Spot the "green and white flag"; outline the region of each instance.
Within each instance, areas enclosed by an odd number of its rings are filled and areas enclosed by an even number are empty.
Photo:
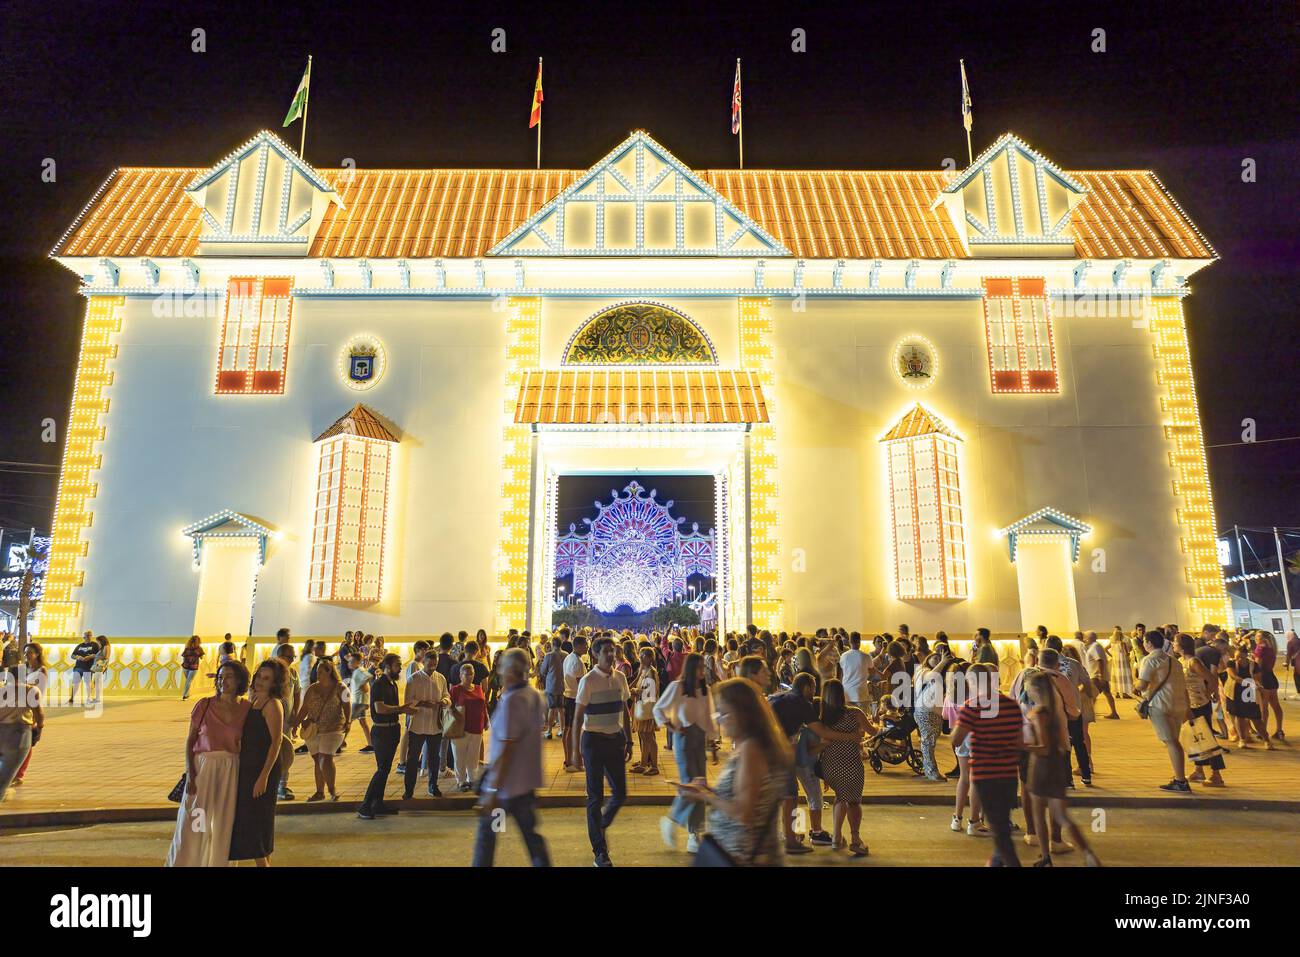
[[[309,56],[308,63],[282,126],[286,127],[295,120],[306,115],[311,69],[311,57]]]

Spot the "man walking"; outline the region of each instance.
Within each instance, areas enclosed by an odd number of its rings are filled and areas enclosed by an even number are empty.
[[[1083,634],[1084,657],[1090,678],[1097,694],[1105,696],[1111,712],[1107,719],[1120,719],[1116,708],[1115,701],[1110,688],[1110,667],[1109,654],[1099,641],[1096,632],[1090,630]]]
[[[997,671],[993,665],[976,663],[968,670],[968,678],[981,682],[979,693],[960,710],[952,738],[954,749],[970,739],[970,778],[993,836],[994,850],[988,866],[1020,867],[1020,863],[1011,834],[1010,812],[1016,801],[1019,756],[1023,748],[1023,717],[1017,702],[997,691]]]
[[[563,718],[564,700],[564,687],[563,664],[566,656],[557,634],[552,644],[552,650],[541,658],[538,668],[539,684],[546,697],[548,708],[546,720],[545,738],[549,740],[552,736],[552,729],[558,725],[562,736],[564,732]]]
[[[606,832],[626,799],[626,761],[631,757],[632,743],[629,708],[630,693],[624,675],[615,669],[615,640],[607,633],[596,639],[593,645],[594,668],[581,679],[576,690],[574,722],[575,731],[580,730],[579,768],[585,767],[586,775],[588,833],[596,867],[613,867],[608,852]],[[604,784],[607,779],[610,786],[610,799],[604,803]]]
[[[405,739],[408,743],[404,773],[404,800],[412,799],[422,760],[427,764],[428,781],[427,790],[430,797],[443,797],[438,785],[442,739],[441,720],[442,709],[450,706],[451,702],[445,680],[437,670],[438,653],[426,650],[423,655],[423,668],[411,672],[406,684],[404,702],[419,709],[409,716]],[[433,707],[423,706],[426,702],[432,703]]]
[[[432,706],[431,702],[408,705],[400,705],[397,683],[402,667],[401,657],[390,652],[382,659],[379,677],[374,680],[371,692],[370,710],[372,723],[371,741],[374,748],[376,771],[367,788],[358,816],[365,820],[372,820],[378,815],[397,815],[397,808],[383,802],[384,792],[399,742],[400,732],[398,715],[412,714],[427,705]]]
[[[861,649],[861,634],[855,631],[850,636],[850,649],[840,656],[839,662],[846,699],[850,706],[858,708],[866,713],[869,709],[870,659]]]
[[[70,656],[73,666],[70,675],[70,694],[68,705],[72,706],[75,702],[78,687],[82,688],[83,703],[85,703],[86,695],[85,686],[90,686],[93,695],[93,670],[94,662],[100,651],[100,644],[94,639],[93,632],[88,630],[84,633],[82,642],[73,648]]]
[[[546,702],[541,693],[527,684],[530,661],[522,648],[512,648],[503,652],[497,665],[503,689],[490,725],[488,768],[483,778],[482,811],[477,830],[473,860],[474,867],[492,867],[499,824],[506,815],[513,818],[521,833],[534,867],[549,867],[551,863],[545,839],[537,832],[537,790],[542,784],[542,759],[541,730],[547,716]]]

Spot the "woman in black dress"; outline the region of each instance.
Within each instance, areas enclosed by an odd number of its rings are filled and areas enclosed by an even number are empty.
[[[252,706],[244,725],[240,751],[236,805],[229,861],[254,860],[259,867],[269,866],[274,843],[274,827],[277,795],[281,775],[280,758],[284,720],[281,701],[289,676],[287,667],[279,658],[261,662],[253,677],[250,698]]]

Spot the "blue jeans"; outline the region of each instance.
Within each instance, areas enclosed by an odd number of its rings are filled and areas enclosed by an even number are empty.
[[[595,734],[583,731],[581,735],[580,746],[585,768],[587,799],[587,826],[593,854],[600,855],[608,852],[605,833],[627,797],[626,776],[626,743],[622,733],[615,735]],[[610,786],[610,799],[604,802],[604,783],[607,778]]]
[[[0,801],[4,798],[6,791],[31,750],[31,726],[26,724],[12,723],[0,724]]]
[[[673,750],[681,781],[685,783],[706,776],[706,740],[703,730],[694,726],[688,726],[684,732],[675,736],[677,745]],[[704,803],[678,795],[673,801],[669,816],[674,822],[694,833],[703,831],[706,809]]]
[[[535,792],[531,792],[500,800],[498,807],[499,811],[512,818],[519,828],[534,867],[550,867],[551,863],[545,839],[537,832],[537,800]],[[501,814],[496,812],[480,815],[476,836],[472,867],[492,867],[494,858],[497,832],[495,825],[501,818]]]
[[[412,798],[422,761],[427,761],[429,770],[427,784],[428,792],[431,796],[438,787],[440,769],[440,756],[443,739],[443,734],[430,735],[407,731],[409,742],[404,774],[404,798]]]
[[[184,677],[182,695],[183,699],[188,697],[192,683],[197,672],[196,670],[183,669],[183,673]]]

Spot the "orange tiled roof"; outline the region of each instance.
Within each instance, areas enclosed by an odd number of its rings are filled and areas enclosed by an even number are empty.
[[[435,169],[421,170],[319,171],[338,192],[344,206],[329,205],[309,254],[321,257],[471,257],[483,255],[586,170]],[[944,173],[917,171],[831,171],[705,170],[698,174],[798,256],[812,258],[966,258],[956,231],[942,206],[931,208],[947,179]],[[183,192],[201,169],[123,168],[116,170],[52,253],[59,256],[191,256],[197,252],[201,229],[200,210]],[[1071,172],[1089,191],[1072,216],[1077,255],[1086,258],[1148,257],[1213,258],[1214,254],[1153,173],[1146,171]]]
[[[527,371],[521,385],[515,413],[516,424],[727,424],[764,423],[769,420],[760,383],[753,372],[717,369],[697,370],[565,370]]]
[[[882,442],[933,434],[938,434],[960,439],[959,435],[941,419],[918,402],[881,438]]]
[[[393,442],[399,441],[389,428],[370,410],[359,402],[354,408],[337,420],[328,428],[312,441],[316,442],[339,435],[351,435]]]

